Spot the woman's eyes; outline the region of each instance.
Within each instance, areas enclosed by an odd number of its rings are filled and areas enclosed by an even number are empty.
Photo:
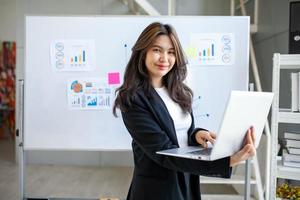
[[[158,48],[153,48],[153,52],[160,52],[158,53],[162,52],[162,50]],[[175,51],[168,51],[168,54],[175,55]]]
[[[158,48],[155,48],[154,47],[153,52],[160,52],[162,51]]]

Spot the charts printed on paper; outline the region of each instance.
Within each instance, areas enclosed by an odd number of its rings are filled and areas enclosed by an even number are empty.
[[[57,40],[53,41],[50,45],[50,60],[52,68],[57,71],[90,71],[95,68],[95,40],[72,40],[66,39],[64,40]]]
[[[69,80],[67,85],[68,101],[68,105],[69,109],[74,110],[102,110],[111,109],[113,100],[113,88],[108,85],[100,79],[72,79],[74,80]]]
[[[200,33],[198,34],[191,34],[190,38],[190,42],[188,46],[184,49],[188,59],[190,65],[198,66],[213,65],[233,65],[235,61],[235,41],[234,34],[230,33]]]

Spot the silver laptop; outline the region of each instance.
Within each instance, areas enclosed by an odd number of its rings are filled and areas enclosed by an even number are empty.
[[[241,149],[243,141],[247,131],[250,126],[254,126],[256,137],[255,147],[257,147],[259,143],[273,99],[273,93],[265,92],[232,91],[230,95],[220,128],[219,129],[215,143],[208,148],[204,148],[195,146],[191,146],[160,151],[156,154],[160,154],[179,157],[202,160],[214,160],[233,155],[233,154]]]

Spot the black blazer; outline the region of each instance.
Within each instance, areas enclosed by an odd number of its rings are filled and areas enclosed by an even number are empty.
[[[229,165],[230,158],[228,157],[214,161],[204,161],[165,156],[156,154],[157,151],[179,147],[174,126],[173,121],[163,101],[152,87],[150,95],[146,95],[142,90],[138,90],[137,94],[134,99],[133,103],[128,111],[122,113],[123,120],[132,138],[132,146],[134,157],[134,172],[130,188],[128,193],[127,200],[201,200],[200,192],[199,175],[211,176],[229,178],[231,175],[231,169]],[[194,136],[195,132],[199,130],[194,128],[194,120],[192,114],[192,124],[188,131],[188,145],[197,145]]]

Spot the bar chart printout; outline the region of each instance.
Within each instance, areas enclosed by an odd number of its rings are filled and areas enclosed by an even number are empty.
[[[231,33],[202,33],[200,34],[191,34],[190,40],[190,44],[185,49],[186,54],[188,58],[190,65],[194,66],[219,65],[233,65],[235,57],[235,46],[234,35]]]
[[[57,71],[90,71],[94,69],[95,61],[95,42],[92,40],[56,40],[51,43],[50,48],[50,56],[52,68]]]

